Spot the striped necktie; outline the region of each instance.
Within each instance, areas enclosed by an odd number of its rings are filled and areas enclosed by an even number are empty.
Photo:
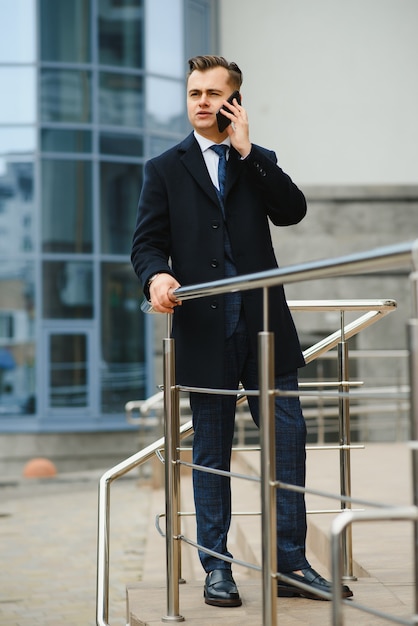
[[[215,144],[209,147],[219,156],[218,168],[218,172],[219,194],[223,202],[223,200],[225,191],[226,173],[227,162],[226,155],[228,148],[228,146],[224,144]]]

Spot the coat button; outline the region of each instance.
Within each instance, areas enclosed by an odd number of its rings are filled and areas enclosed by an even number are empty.
[[[216,259],[212,259],[211,263],[211,267],[214,268],[220,267],[219,266],[219,261]]]
[[[210,308],[215,310],[216,309],[218,308],[218,302],[216,301],[212,301],[210,305]]]
[[[215,220],[213,221],[212,222],[212,228],[214,229],[218,229],[219,227],[219,221]]]

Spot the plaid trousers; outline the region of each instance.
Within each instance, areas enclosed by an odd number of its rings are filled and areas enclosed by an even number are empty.
[[[193,392],[190,396],[194,428],[193,463],[222,470],[230,470],[231,450],[234,432],[236,397],[232,396],[201,394]],[[231,556],[226,544],[231,518],[231,490],[229,478],[193,470],[193,483],[196,514],[198,543],[225,556]],[[277,479],[286,483],[305,486],[305,460],[306,426],[298,397],[277,397],[275,402],[276,464]],[[278,570],[283,573],[309,567],[305,554],[306,530],[306,510],[304,495],[279,488],[277,495],[277,548]],[[225,388],[236,389],[240,381],[247,390],[258,388],[258,377],[256,361],[249,344],[244,320],[242,314],[234,334],[225,340]],[[199,556],[206,573],[216,569],[230,569],[230,564],[199,550]],[[285,390],[297,390],[297,371],[286,375],[276,376],[275,387]],[[258,397],[249,396],[248,401],[253,420],[259,426]]]

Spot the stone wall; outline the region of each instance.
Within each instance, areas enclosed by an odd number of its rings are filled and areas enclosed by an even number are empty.
[[[297,226],[272,229],[274,244],[281,267],[321,259],[334,258],[414,240],[418,235],[418,186],[371,186],[367,187],[317,187],[304,189],[308,203],[307,217]],[[365,275],[356,275],[298,283],[285,287],[288,300],[319,299],[392,299],[397,301],[397,310],[348,341],[350,350],[405,350],[407,346],[407,323],[412,313],[411,283],[409,276],[412,267],[394,267]],[[390,386],[407,382],[407,359],[402,356],[398,358],[365,358],[353,363],[353,376],[370,386],[379,385]],[[297,313],[295,319],[302,341],[312,336],[323,336],[337,329],[339,325],[339,313]],[[389,440],[397,437],[399,414],[364,415],[363,421],[364,427],[363,432],[367,437]],[[402,437],[406,435],[404,424],[401,429]],[[403,412],[403,424],[407,418]],[[346,322],[352,318],[347,314]]]

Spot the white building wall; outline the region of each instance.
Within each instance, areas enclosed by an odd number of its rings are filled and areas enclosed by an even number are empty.
[[[276,150],[281,164],[300,185],[417,184],[418,177],[418,0],[256,0],[220,0],[220,51],[227,59],[236,61],[244,72],[243,98],[250,117],[252,140]]]

